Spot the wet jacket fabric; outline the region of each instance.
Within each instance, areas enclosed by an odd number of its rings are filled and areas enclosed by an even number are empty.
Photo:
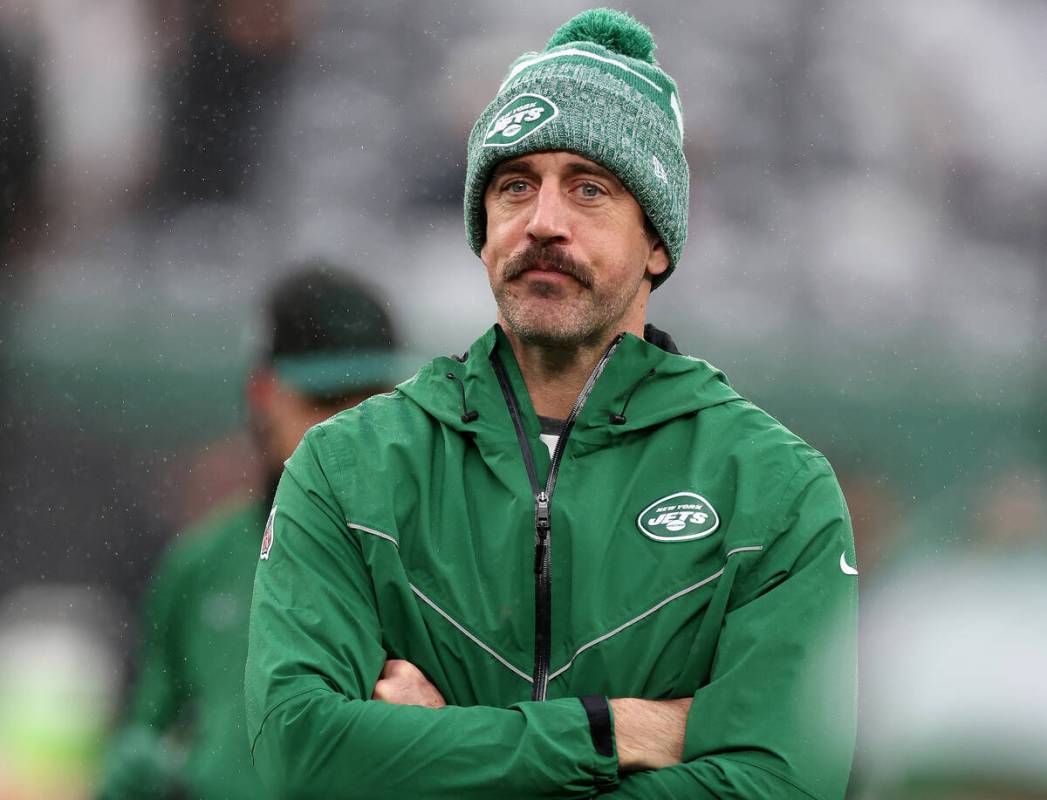
[[[125,721],[113,740],[99,794],[105,800],[186,797],[214,800],[247,800],[266,796],[250,760],[243,701],[243,670],[247,652],[248,617],[257,556],[268,509],[263,499],[220,509],[179,537],[166,552],[152,580],[141,622],[142,642],[135,681]]]
[[[535,481],[527,473],[525,446],[543,488],[553,463],[510,347],[497,326],[473,344],[464,359],[438,358],[390,394],[378,396],[312,429],[289,462],[278,489],[268,549],[256,575],[246,681],[248,726],[256,768],[284,797],[443,798],[588,797],[607,791],[631,798],[843,798],[853,749],[856,706],[856,584],[851,526],[836,478],[821,455],[741,396],[709,365],[628,334],[613,346],[560,445],[545,550],[539,550]],[[592,697],[693,698],[680,766],[620,775],[604,703]],[[439,710],[369,701],[385,659],[405,658],[423,670],[450,705]],[[538,568],[548,566],[548,621],[540,623]]]

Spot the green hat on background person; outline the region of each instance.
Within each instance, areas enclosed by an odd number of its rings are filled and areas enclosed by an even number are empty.
[[[675,81],[658,66],[653,54],[656,45],[649,30],[627,13],[603,8],[582,12],[558,29],[542,52],[526,52],[512,64],[495,97],[474,125],[468,143],[464,206],[466,234],[471,248],[478,256],[486,238],[485,190],[494,167],[502,161],[541,151],[570,151],[600,164],[614,173],[639,203],[669,253],[669,269],[653,281],[656,288],[671,273],[679,261],[688,235],[689,171],[683,149],[683,117]]]
[[[340,397],[356,391],[391,386],[411,373],[401,352],[395,327],[385,305],[376,292],[355,278],[323,262],[310,262],[281,279],[270,291],[267,313],[271,338],[265,356],[281,382],[309,397],[322,400]]]

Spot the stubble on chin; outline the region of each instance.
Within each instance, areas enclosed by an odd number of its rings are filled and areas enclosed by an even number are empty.
[[[590,268],[573,259],[556,246],[532,243],[529,247],[510,258],[500,270],[500,284],[494,288],[495,299],[507,327],[522,342],[538,346],[559,348],[576,346],[587,340],[593,326],[594,277]],[[538,268],[554,271],[571,277],[578,286],[569,287],[557,280],[529,280],[521,278],[525,273]]]
[[[515,280],[502,284],[494,294],[501,317],[507,328],[521,343],[551,349],[567,349],[590,346],[600,340],[609,324],[613,324],[615,315],[607,307],[608,298],[602,297],[597,290],[578,286],[565,286],[561,281]]]
[[[525,344],[552,349],[565,349],[598,345],[610,328],[621,325],[621,318],[638,289],[642,274],[635,286],[599,286],[591,268],[570,258],[557,247],[534,243],[525,250],[509,259],[501,269],[499,285],[492,287],[501,317],[512,334]],[[547,280],[522,278],[522,274],[539,266],[543,269],[556,271],[574,278],[575,286],[557,279]]]

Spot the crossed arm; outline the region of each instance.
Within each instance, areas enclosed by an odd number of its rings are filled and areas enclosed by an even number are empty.
[[[844,796],[854,736],[856,595],[852,576],[840,573],[840,553],[853,547],[837,484],[828,472],[802,476],[801,492],[791,492],[777,517],[788,534],[766,550],[744,593],[717,628],[714,661],[687,660],[679,685],[698,687],[692,700],[611,699],[613,747],[596,747],[586,707],[577,697],[518,703],[508,706],[446,706],[430,682],[404,662],[387,664],[373,586],[358,538],[344,536],[344,519],[321,469],[301,451],[288,464],[277,498],[278,543],[256,576],[245,690],[254,764],[264,779],[287,797],[369,797],[487,798],[586,797],[611,789],[621,798],[693,797],[708,800],[772,797],[826,800]],[[389,558],[388,574],[398,569],[394,551],[376,550],[375,558]]]
[[[620,772],[667,767],[681,762],[687,718],[693,698],[688,698],[658,701],[635,698],[616,698],[609,701],[612,710],[614,734]],[[411,705],[429,708],[443,708],[446,704],[440,692],[415,665],[405,660],[391,659],[386,661],[371,698],[396,705]]]

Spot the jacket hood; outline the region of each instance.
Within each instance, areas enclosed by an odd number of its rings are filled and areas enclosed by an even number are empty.
[[[624,333],[577,418],[571,436],[572,440],[596,443],[742,398],[729,385],[724,374],[703,360],[680,354],[669,336],[652,325],[646,325],[644,338]],[[492,365],[492,357],[500,358],[516,398],[526,433],[537,438],[540,426],[511,347],[502,329],[495,324],[461,356],[436,358],[398,388],[442,424],[461,433],[491,440],[516,441],[511,417]]]

